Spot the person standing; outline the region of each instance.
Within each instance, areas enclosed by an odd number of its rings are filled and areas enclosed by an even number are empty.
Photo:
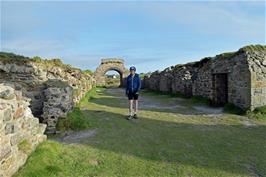
[[[136,119],[138,119],[137,113],[138,111],[138,102],[139,92],[141,88],[141,80],[139,76],[140,75],[136,73],[136,68],[133,66],[131,66],[130,69],[130,74],[127,78],[126,83],[126,94],[128,98],[129,102],[129,114],[127,118],[129,120],[133,118]],[[133,108],[134,106],[134,110]]]

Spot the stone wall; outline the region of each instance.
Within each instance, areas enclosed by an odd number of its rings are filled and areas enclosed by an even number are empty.
[[[248,55],[248,58],[249,70],[251,74],[251,106],[254,110],[254,108],[266,105],[266,52],[256,52],[252,55]]]
[[[47,124],[47,127],[46,132],[49,133],[54,133],[57,122],[59,117],[66,117],[67,113],[72,110],[74,106],[73,93],[73,88],[63,83],[60,87],[58,86],[60,82],[56,80],[57,84],[57,85],[50,84],[44,91],[44,98],[43,107],[42,122]]]
[[[97,86],[105,86],[106,84],[105,77],[105,73],[111,70],[113,71],[117,71],[119,73],[120,77],[120,86],[124,86],[126,81],[126,77],[128,76],[129,72],[125,67],[124,64],[124,60],[122,59],[110,58],[108,59],[103,59],[101,60],[101,64],[97,67],[95,72],[94,73],[94,77],[96,81]]]
[[[0,53],[0,83],[13,83],[15,90],[21,90],[24,96],[31,99],[30,107],[34,115],[39,118],[42,122],[47,123],[48,132],[55,132],[55,125],[58,118],[66,116],[65,114],[73,108],[74,104],[78,103],[83,96],[95,85],[95,81],[92,75],[82,71],[79,69],[63,64],[59,59],[51,60],[43,60],[39,58],[35,59],[25,57],[7,53]]]
[[[38,144],[46,139],[46,135],[43,134],[45,130],[46,124],[40,124],[38,119],[33,116],[31,111],[29,107],[29,99],[23,97],[21,92],[15,90],[11,87],[0,83],[0,176],[7,177],[11,176],[25,163],[28,156],[36,147]]]
[[[160,79],[160,72],[158,71],[153,72],[150,76],[145,76],[142,82],[144,83],[142,84],[144,88],[146,88],[150,90],[157,91],[161,89],[159,89],[160,81],[159,83]]]
[[[143,82],[144,88],[157,91],[176,93],[181,93],[188,96],[199,96],[207,98],[211,100],[213,104],[222,105],[228,102],[244,109],[250,109],[252,110],[257,107],[266,105],[266,46],[246,46],[235,52],[221,54],[214,57],[203,58],[201,61],[195,62],[182,65],[178,65],[167,68],[163,72],[155,71],[150,76],[145,76]]]

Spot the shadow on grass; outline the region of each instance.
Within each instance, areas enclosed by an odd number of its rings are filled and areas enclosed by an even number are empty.
[[[265,137],[266,127],[261,125],[248,128],[242,125],[231,125],[219,124],[215,125],[197,124],[177,123],[158,120],[142,117],[138,120],[126,121],[124,115],[111,112],[101,111],[96,111],[84,110],[84,114],[101,130],[95,134],[96,136],[81,140],[81,144],[88,145],[96,148],[123,154],[131,155],[148,160],[172,163],[178,165],[189,165],[199,168],[224,171],[240,175],[245,175],[266,176],[266,144]]]

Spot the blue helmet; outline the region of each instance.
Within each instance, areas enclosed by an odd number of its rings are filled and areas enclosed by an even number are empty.
[[[132,67],[131,65],[130,70],[132,70],[136,71],[136,69],[133,65]]]

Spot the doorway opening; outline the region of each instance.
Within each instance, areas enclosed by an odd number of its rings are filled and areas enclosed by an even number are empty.
[[[115,70],[108,70],[105,74],[105,86],[108,87],[121,87],[123,85],[123,81],[122,74],[119,72]]]
[[[214,101],[215,105],[220,106],[224,106],[227,102],[228,104],[228,74],[226,73],[220,73],[218,74],[213,74],[214,97]]]

